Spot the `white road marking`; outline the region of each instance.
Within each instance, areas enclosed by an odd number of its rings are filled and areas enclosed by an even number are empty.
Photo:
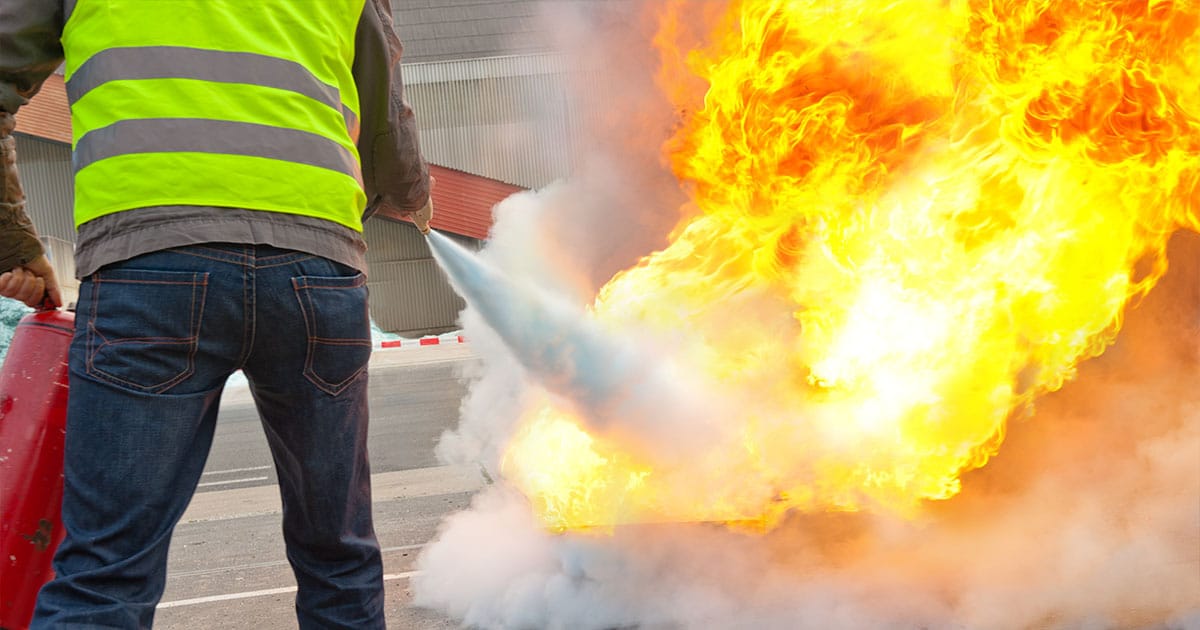
[[[169,608],[224,601],[243,599],[296,592],[296,586],[258,590],[186,599],[160,603],[156,608],[160,609]],[[382,577],[384,581],[403,579],[418,575],[419,571],[409,571],[396,574],[386,574]]]
[[[409,571],[396,574],[386,574],[382,576],[383,581],[395,580],[402,579],[406,579],[421,574],[421,571]]]
[[[229,566],[168,573],[168,580],[194,576],[243,571],[255,569],[288,565],[287,559]],[[381,548],[381,553],[387,553],[399,551],[409,551],[423,548],[426,544],[414,544]]]
[[[233,484],[245,482],[258,481],[270,479],[266,476],[243,478],[223,481],[207,482],[198,483],[198,487],[212,486]]]
[[[165,602],[158,604],[157,608],[161,609],[215,602],[257,597],[294,592],[298,589],[294,586],[278,588],[210,596]]]
[[[265,465],[263,466],[248,467],[242,468],[228,469],[224,470],[207,472],[202,473],[202,476],[218,475],[223,474],[246,472],[269,469],[271,466]]]

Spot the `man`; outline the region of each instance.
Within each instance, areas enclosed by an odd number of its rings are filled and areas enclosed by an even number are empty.
[[[399,78],[399,49],[387,0],[259,0],[252,2],[129,0],[4,0],[0,13],[0,109],[13,114],[63,59],[74,134],[76,265],[81,284],[71,351],[63,513],[67,534],[55,557],[56,578],[40,591],[33,627],[149,627],[163,590],[170,535],[193,494],[209,451],[223,383],[238,368],[246,374],[274,457],[282,497],[284,539],[297,582],[296,611],[301,628],[383,628],[382,561],[372,522],[367,453],[367,363],[371,349],[361,220],[382,205],[411,216],[423,233],[430,229],[429,177]],[[8,282],[23,286],[31,276],[53,285],[49,269],[22,253]]]

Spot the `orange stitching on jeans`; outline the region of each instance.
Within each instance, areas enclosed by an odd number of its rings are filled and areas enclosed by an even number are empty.
[[[89,342],[85,345],[86,353],[86,369],[88,374],[94,377],[126,385],[135,390],[159,393],[164,393],[195,373],[194,358],[199,346],[199,330],[201,323],[196,311],[196,288],[208,286],[208,274],[204,272],[181,272],[192,274],[193,280],[189,282],[181,282],[157,280],[131,280],[115,278],[104,279],[99,272],[93,278],[93,297],[88,320]],[[97,311],[99,303],[99,287],[104,280],[112,284],[143,284],[183,286],[192,285],[189,315],[189,337],[136,337],[111,341],[103,337],[95,325]],[[120,377],[95,367],[94,357],[106,346],[118,346],[127,343],[144,343],[187,344],[191,346],[185,369],[175,376],[162,382],[151,385],[143,385]],[[99,345],[92,346],[92,336],[104,339]],[[207,299],[205,290],[203,299]],[[199,308],[203,309],[203,301]]]

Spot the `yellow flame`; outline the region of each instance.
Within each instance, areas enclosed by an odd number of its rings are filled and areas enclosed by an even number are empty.
[[[959,491],[961,473],[984,465],[1000,446],[1008,417],[1072,377],[1079,361],[1098,355],[1114,340],[1126,302],[1150,289],[1165,270],[1165,244],[1173,230],[1200,228],[1200,10],[1196,1],[1068,0],[735,1],[715,28],[707,48],[686,53],[670,48],[687,3],[678,0],[663,17],[664,89],[689,115],[666,148],[673,170],[691,192],[687,218],[675,229],[670,246],[611,279],[594,303],[594,316],[607,326],[687,330],[691,341],[678,353],[744,410],[725,419],[741,439],[677,469],[662,469],[625,453],[620,444],[587,434],[568,408],[547,401],[531,411],[505,454],[504,474],[527,494],[548,527],[562,529],[654,520],[751,521],[770,528],[789,510],[913,509],[923,500],[949,498]],[[702,103],[688,102],[688,81],[706,84]],[[684,59],[694,76],[681,76],[672,59]]]

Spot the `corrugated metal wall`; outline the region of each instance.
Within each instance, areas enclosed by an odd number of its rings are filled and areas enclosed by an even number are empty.
[[[458,328],[458,315],[466,304],[450,287],[443,273],[432,258],[426,241],[412,225],[378,218],[366,221],[364,231],[368,244],[368,262],[370,266],[368,280],[372,318],[382,330],[413,337],[450,331]],[[460,244],[472,250],[479,250],[479,240],[447,234]]]
[[[74,243],[72,170],[70,158],[70,147],[65,144],[48,141],[22,134],[15,134],[21,179],[27,200],[27,210],[40,234]]]
[[[567,0],[403,0],[392,2],[394,23],[404,44],[404,59],[405,63],[492,56],[544,50],[548,49],[548,38],[538,18],[545,2],[559,3]]]
[[[41,236],[41,240],[48,256],[55,270],[65,304],[69,305],[77,301],[80,283],[75,277],[74,241],[50,236]]]
[[[406,96],[415,111],[423,152],[432,163],[528,188],[539,188],[570,173],[572,141],[567,93],[564,84],[561,58],[557,55],[541,54],[404,65]]]
[[[18,168],[26,198],[26,209],[36,228],[62,288],[64,299],[69,303],[77,300],[79,282],[75,278],[74,252],[75,232],[73,221],[73,188],[69,146],[23,134],[14,134],[17,141]]]
[[[403,60],[405,64],[456,59],[472,59],[505,55],[528,54],[554,50],[557,31],[555,16],[571,15],[585,23],[597,23],[609,16],[634,13],[639,5],[637,0],[395,0],[392,4],[394,25],[404,45]]]

